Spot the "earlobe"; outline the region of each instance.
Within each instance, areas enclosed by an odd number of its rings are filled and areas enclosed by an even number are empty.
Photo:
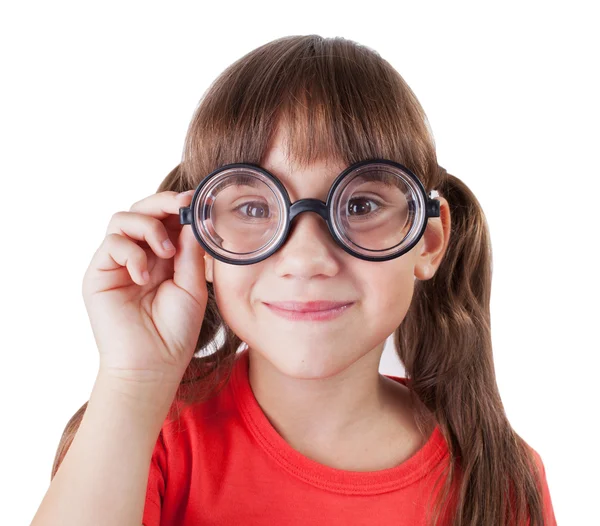
[[[443,258],[448,245],[451,227],[449,206],[447,200],[439,195],[440,207],[440,217],[433,218],[429,218],[427,227],[423,235],[422,242],[422,248],[415,266],[414,273],[417,279],[422,280],[427,280],[433,277]]]
[[[204,255],[205,269],[205,278],[207,282],[213,282],[213,268],[214,258],[211,256],[207,254]]]
[[[424,265],[416,265],[414,275],[415,275],[415,279],[421,280],[422,281],[430,279],[432,276],[432,270],[430,266],[426,264],[422,264]]]

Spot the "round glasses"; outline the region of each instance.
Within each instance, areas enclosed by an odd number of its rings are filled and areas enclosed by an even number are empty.
[[[190,206],[179,208],[180,225],[190,224],[197,240],[210,255],[223,262],[236,265],[254,264],[267,258],[284,244],[290,232],[293,219],[302,212],[315,212],[324,219],[335,242],[349,254],[366,261],[384,261],[399,257],[411,249],[423,235],[429,217],[440,217],[440,202],[428,196],[421,181],[409,169],[393,161],[382,159],[373,159],[353,164],[337,176],[329,191],[326,202],[316,199],[302,199],[292,203],[284,186],[276,177],[260,166],[248,163],[235,163],[222,166],[204,177],[196,189]]]

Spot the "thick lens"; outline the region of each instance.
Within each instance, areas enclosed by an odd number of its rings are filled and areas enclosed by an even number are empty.
[[[347,176],[334,198],[334,206],[337,227],[344,242],[353,250],[367,255],[398,250],[408,238],[415,223],[415,199],[416,193],[409,176],[394,167],[382,164],[363,166]]]
[[[198,200],[196,220],[206,239],[216,251],[233,258],[237,256],[252,257],[258,251],[267,247],[282,227],[283,205],[280,194],[267,178],[262,174],[249,169],[234,169],[222,174],[211,182],[204,190]]]

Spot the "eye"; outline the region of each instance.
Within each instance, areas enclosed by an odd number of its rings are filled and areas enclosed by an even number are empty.
[[[267,218],[269,217],[269,208],[266,203],[262,203],[258,201],[254,201],[245,203],[233,209],[245,217],[258,219]]]
[[[356,216],[365,216],[375,212],[379,209],[382,203],[376,200],[364,197],[360,197],[351,199],[348,203],[348,214]]]

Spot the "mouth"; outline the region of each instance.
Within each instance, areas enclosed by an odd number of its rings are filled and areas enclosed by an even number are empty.
[[[294,312],[306,313],[309,312],[318,312],[336,309],[350,305],[355,302],[349,301],[336,302],[332,301],[319,300],[319,301],[300,302],[296,301],[270,302],[265,302],[266,305],[282,310]]]
[[[355,303],[353,302],[311,301],[313,302],[280,302],[264,303],[269,309],[272,312],[278,316],[291,321],[324,321],[331,320],[340,316],[348,310]]]

